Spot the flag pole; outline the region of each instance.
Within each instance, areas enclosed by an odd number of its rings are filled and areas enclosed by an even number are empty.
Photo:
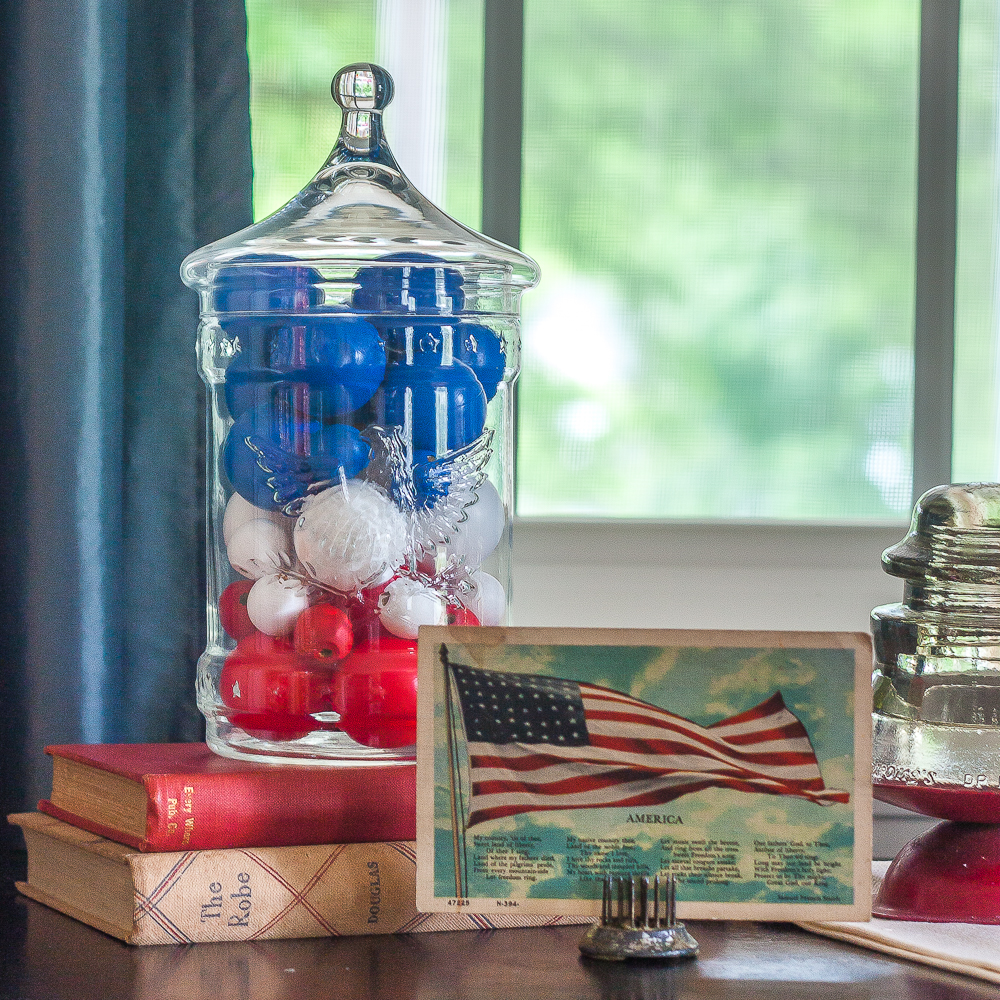
[[[464,852],[459,849],[459,812],[456,792],[457,760],[455,707],[453,697],[453,674],[446,644],[441,643],[440,656],[444,671],[446,698],[446,724],[448,737],[447,744],[448,749],[450,794],[456,897],[464,898],[463,886],[466,880],[463,876],[462,856]],[[462,848],[465,843],[464,814],[462,820]]]

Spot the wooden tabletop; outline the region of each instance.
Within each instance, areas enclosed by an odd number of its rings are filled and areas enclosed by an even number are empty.
[[[0,894],[0,1000],[330,1000],[341,996],[353,1000],[651,1000],[976,1000],[1000,995],[996,985],[856,948],[806,933],[787,923],[688,922],[688,926],[701,945],[701,957],[671,964],[660,962],[603,963],[582,958],[577,947],[583,929],[574,927],[184,946],[130,947],[43,906],[12,894],[9,881]]]

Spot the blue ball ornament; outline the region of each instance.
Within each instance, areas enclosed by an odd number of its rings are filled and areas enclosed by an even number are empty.
[[[227,367],[223,389],[229,415],[235,419],[251,408],[267,401],[270,397],[277,383],[281,381],[283,375],[263,364],[255,364],[250,352],[242,352],[235,356]]]
[[[279,396],[270,402],[259,404],[243,412],[231,427],[222,449],[222,464],[226,475],[235,491],[255,506],[268,510],[284,511],[290,504],[305,497],[311,488],[339,481],[342,473],[346,478],[354,478],[364,469],[370,459],[371,448],[354,427],[326,420],[316,415],[323,407],[307,399],[302,407],[290,399]]]
[[[495,396],[498,387],[504,376],[506,365],[506,359],[500,336],[491,328],[478,324],[467,322],[460,322],[454,326],[454,336],[457,343],[453,349],[461,361],[472,368],[483,387],[487,400],[491,400]]]
[[[445,266],[439,259],[431,255],[414,252],[403,252],[380,257],[376,263],[359,269],[355,279],[358,285],[352,296],[352,305],[356,310],[373,313],[426,311],[438,313],[456,312],[464,306],[463,277],[457,269]]]
[[[386,355],[380,335],[373,325],[356,315],[342,314],[311,317],[302,322],[281,327],[274,333],[270,351],[270,367],[290,377],[320,387],[337,387],[344,397],[344,413],[351,412],[369,401],[382,381],[385,373]]]
[[[316,269],[297,265],[288,266],[277,263],[241,263],[235,260],[218,270],[212,292],[213,308],[218,312],[306,311],[323,302],[324,293],[319,284],[324,279]]]
[[[274,388],[284,383],[306,385],[322,392],[325,408],[320,419],[344,417],[368,402],[382,381],[387,358],[378,331],[369,323],[354,314],[307,316],[269,328],[265,344],[258,346],[256,337],[248,343],[248,348],[233,359],[226,371],[225,392],[230,415],[236,418],[250,407],[266,401]]]
[[[474,372],[482,385],[488,401],[492,399],[504,374],[506,362],[500,336],[489,327],[466,321],[443,324],[438,320],[416,317],[405,326],[391,326],[383,329],[387,359],[392,363],[402,365],[442,365],[454,358],[469,366]]]
[[[436,456],[459,449],[475,441],[481,434],[485,424],[487,401],[482,387],[472,369],[460,361],[453,361],[451,365],[387,365],[385,381],[375,397],[379,422],[386,427],[400,427],[416,451],[429,453]]]

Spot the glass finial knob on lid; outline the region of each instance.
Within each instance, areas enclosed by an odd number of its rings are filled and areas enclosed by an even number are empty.
[[[392,78],[382,67],[368,63],[357,63],[345,67],[338,72],[332,81],[331,90],[334,99],[344,112],[343,123],[338,145],[342,145],[352,153],[368,155],[380,148],[384,142],[381,113],[393,98],[394,88]]]
[[[356,63],[344,67],[335,76],[331,85],[331,93],[340,107],[345,110],[372,111],[382,111],[392,101],[394,94],[394,86],[391,76],[380,66],[369,63]]]

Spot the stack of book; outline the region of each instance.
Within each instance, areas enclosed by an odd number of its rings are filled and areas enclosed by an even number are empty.
[[[165,944],[550,925],[580,920],[522,915],[422,914],[415,909],[415,768],[413,764],[348,767],[289,767],[231,760],[214,755],[205,744],[139,744],[131,745],[60,745],[46,748],[53,761],[52,797],[39,803],[39,811],[7,817],[23,830],[28,852],[28,880],[17,885],[21,893],[134,945]]]

